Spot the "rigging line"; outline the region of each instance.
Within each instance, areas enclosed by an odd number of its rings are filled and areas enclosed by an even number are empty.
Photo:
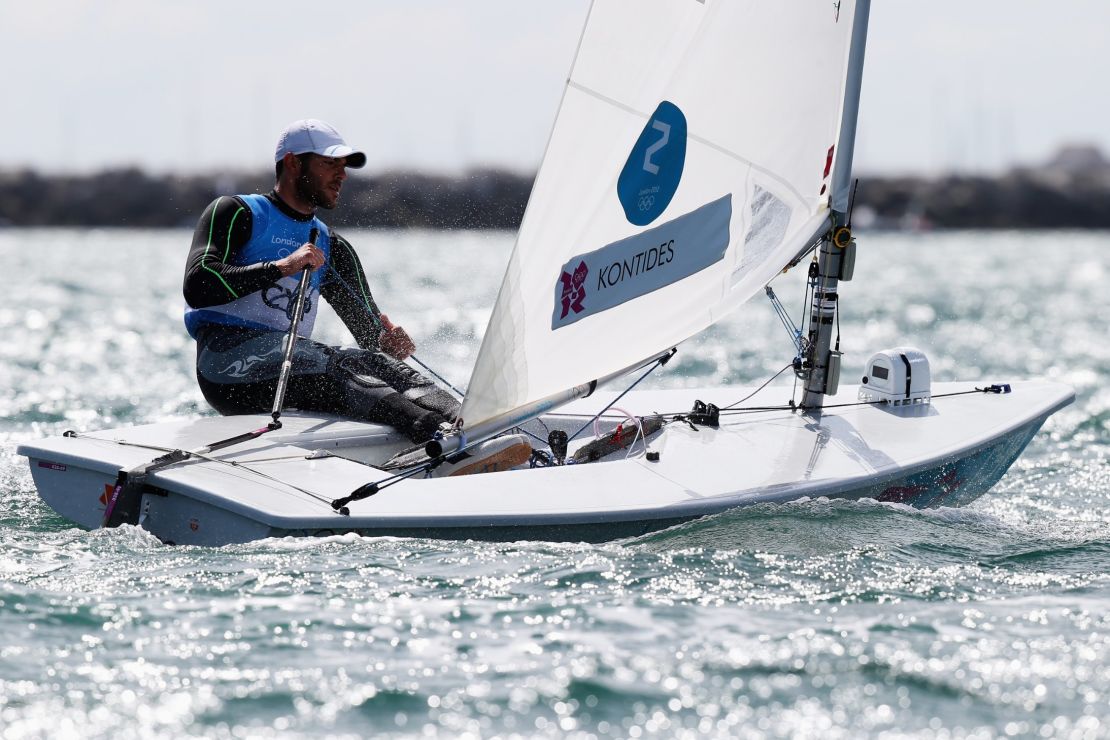
[[[242,469],[265,479],[292,489],[304,494],[317,501],[330,505],[330,499],[314,492],[305,489],[270,475],[261,471],[256,470],[240,463],[236,463],[231,461],[224,461],[213,458],[210,461],[225,464],[237,469]]]
[[[729,416],[756,413],[764,413],[776,411],[795,411],[796,409],[787,404],[771,406],[760,406],[723,410],[719,410],[719,414],[723,416]],[[682,412],[656,412],[656,414],[665,417],[670,416],[675,417],[671,420],[686,421],[685,417],[690,416],[690,411],[684,411]]]
[[[413,467],[390,475],[378,481],[374,481],[375,493],[399,481],[410,477],[417,472],[427,472],[442,463],[488,440],[482,439],[469,443],[450,453],[445,453],[417,464]],[[382,470],[368,464],[367,467],[377,470]],[[498,434],[488,439],[495,438],[502,435]]]
[[[332,499],[323,496],[249,467],[243,463],[216,458],[201,454],[190,453],[190,457],[241,469],[302,493],[314,499],[331,505]],[[427,472],[437,463],[457,454],[468,450],[484,441],[478,440],[450,454],[435,458],[406,471],[399,472],[375,482],[380,490],[420,472]],[[177,449],[120,440],[110,440],[79,433],[73,432],[70,436],[164,452],[173,452]],[[380,472],[380,468],[354,460],[329,453],[325,459],[330,458],[340,460],[346,460]],[[294,458],[306,458],[303,454]],[[246,462],[260,462],[252,460]],[[281,458],[270,458],[274,460]]]
[[[718,413],[725,415],[738,415],[750,413],[761,413],[775,411],[790,411],[793,409],[787,404],[772,406],[749,407],[734,409],[722,410]]]
[[[786,405],[780,406],[756,407],[748,409],[734,409],[733,407],[751,398],[768,385],[787,370],[793,367],[792,363],[779,370],[758,388],[747,396],[734,403],[720,409],[720,413],[728,412],[733,413],[751,411],[790,410],[790,406]],[[620,397],[616,399],[588,421],[587,426],[595,420],[607,417],[605,413]],[[572,418],[581,416],[580,414],[558,413],[551,413],[546,416]],[[689,412],[655,412],[662,416],[681,415]],[[628,418],[624,415],[612,415],[612,418]],[[521,429],[525,434],[530,434],[527,430]],[[652,367],[647,373],[651,372],[656,368]],[[630,391],[631,387],[624,392]],[[535,435],[530,435],[538,439]]]
[[[408,357],[434,377],[446,386],[457,395],[461,398],[465,398],[466,392],[457,388],[413,354]]]
[[[173,448],[116,439],[108,439],[94,436],[90,434],[80,433],[72,431],[67,431],[64,436],[114,444],[122,446],[132,447],[167,453],[173,452],[184,451],[177,448]],[[190,452],[190,457],[204,458],[202,454]],[[213,458],[216,462],[225,462],[220,460]]]
[[[489,440],[481,439],[470,443],[450,453],[445,453],[413,467],[394,474],[383,479],[366,484],[353,492],[344,497],[330,501],[330,507],[344,516],[348,516],[347,505],[355,501],[366,499],[404,480],[410,479],[421,473],[429,474],[435,467],[456,457],[474,447]]]
[[[771,302],[774,311],[784,328],[790,336],[797,352],[800,354],[801,350],[800,338],[801,336],[800,331],[796,325],[794,325],[771,286],[766,284],[765,289],[765,293]]]
[[[606,411],[614,405],[656,369],[665,364],[677,353],[677,349],[673,348],[669,353],[657,359],[648,370],[633,383],[596,414],[572,435],[568,438],[568,442],[574,439],[582,433],[586,428],[590,426]]]
[[[549,444],[547,439],[546,441],[541,437],[521,427],[515,428],[521,433],[525,434],[542,443],[546,445]]]
[[[720,413],[732,416],[740,414],[751,414],[771,412],[786,412],[786,410],[796,410],[788,406],[750,406],[746,408],[720,408]],[[989,388],[976,388],[971,391],[954,391],[950,393],[940,393],[930,396],[934,398],[949,398],[953,396],[967,396],[975,394],[987,394],[991,392]],[[852,406],[879,406],[886,405],[887,401],[858,401],[853,403],[843,404],[833,404],[821,406],[821,409],[832,408],[848,408]],[[669,412],[662,415],[669,416]]]
[[[540,442],[545,445],[549,445],[549,440],[545,439],[534,433],[529,431],[522,426],[524,425],[519,425],[513,428],[516,432],[525,434]],[[550,437],[550,430],[546,423],[538,416],[528,421],[534,421],[543,427],[544,431],[548,432]]]
[[[775,411],[783,411],[806,410],[806,407],[792,407],[787,405],[773,406],[750,407],[735,409],[729,408],[720,410],[721,415],[738,415],[752,413],[763,413]],[[874,401],[860,401],[840,404],[822,405],[821,410],[828,409],[875,405],[886,405],[887,401],[881,400]],[[970,390],[931,395],[932,399],[977,394],[987,394],[993,392],[988,389],[975,388]],[[667,416],[685,416],[689,412],[662,412],[658,415]]]
[[[358,294],[328,262],[327,268],[330,272],[357,302],[364,306],[367,313],[378,327],[380,331],[384,331],[384,326],[379,317],[375,314],[370,305],[365,304]],[[465,397],[465,391],[460,390],[413,354],[408,357],[415,362],[422,368],[458,395],[460,398]]]
[[[443,455],[405,471],[400,472],[379,481],[375,481],[362,486],[346,496],[331,500],[330,507],[335,511],[344,516],[350,516],[348,505],[354,501],[363,500],[377,494],[399,482],[412,478],[421,473],[428,477],[433,468],[447,459]],[[458,450],[455,454],[464,450]]]
[[[929,397],[933,399],[975,394],[989,394],[993,392],[989,388],[975,388],[971,390],[963,391],[957,391],[940,394],[933,394]],[[838,404],[824,405],[819,410],[838,408],[873,405],[886,405],[889,403],[885,400],[878,400],[874,401],[862,401]],[[905,405],[896,405],[892,408],[907,408],[911,406],[909,403]],[[804,411],[808,408],[800,406],[798,408]],[[912,404],[915,406],[928,404]]]
[[[354,299],[366,309],[366,313],[373,321],[380,331],[384,331],[384,326],[379,317],[375,312],[376,305],[357,293],[343,278],[335,268],[328,261],[327,268],[331,275],[337,279]]]
[[[570,419],[581,418],[583,414],[553,412],[544,414],[547,417],[561,417]],[[606,414],[604,411],[591,417],[591,424],[594,418],[602,419],[607,418],[625,419],[628,416],[621,414]]]
[[[247,466],[246,464],[235,461],[225,460],[200,453],[186,451],[190,455],[183,462],[194,459],[226,465],[237,469],[241,469],[263,478],[295,490],[323,503],[330,503],[330,499]],[[111,440],[80,433],[72,432],[73,437],[113,443],[120,445],[168,453],[180,451],[178,449],[119,440]],[[268,461],[266,460],[249,460],[250,463]],[[304,458],[303,454],[289,459]],[[275,460],[280,458],[269,458]]]
[[[532,432],[529,431],[522,426],[518,426],[506,431],[515,431],[517,433],[522,433],[529,436],[545,445],[549,445],[549,441]],[[547,425],[542,422],[539,417],[535,417],[535,420],[543,426],[545,430],[549,431]]]
[[[794,411],[797,409],[785,404],[780,406],[749,407],[738,409],[723,410],[719,411],[721,416],[736,416],[748,414],[765,413],[785,411]],[[658,416],[671,417],[664,422],[668,425],[677,422],[688,422],[689,410],[681,412],[656,412]]]
[[[793,368],[793,363],[790,363],[777,372],[754,391],[743,398],[727,406],[721,408],[720,411],[726,411],[731,409],[749,399],[758,393],[787,370]]]
[[[543,427],[544,431],[550,436],[550,430],[546,423],[542,419],[539,415],[534,420]],[[524,431],[522,427],[520,428]]]
[[[324,450],[317,450],[312,454],[307,455],[302,454],[278,456],[274,456],[262,458],[255,458],[239,461],[228,460],[227,463],[238,466],[242,466],[248,463],[250,464],[285,461],[302,459],[309,459],[314,460],[332,458],[349,459]]]

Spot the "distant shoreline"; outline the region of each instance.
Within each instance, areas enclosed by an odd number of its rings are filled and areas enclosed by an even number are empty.
[[[31,171],[0,171],[0,227],[122,227],[127,228],[194,227],[204,208],[219,195],[270,191],[273,185],[273,172],[196,175],[153,175],[133,167],[82,175],[42,174]],[[515,229],[519,224],[534,178],[509,172],[482,170],[454,177],[405,172],[354,175],[346,181],[340,206],[326,219],[331,226],[364,228]]]
[[[860,176],[854,221],[861,228],[898,230],[967,229],[1110,229],[1110,166],[1097,155],[1079,164],[1058,158],[1040,168],[1020,168],[998,176],[949,175],[938,177]],[[194,227],[199,214],[217,195],[269,191],[273,180],[271,172],[179,176],[149,174],[134,167],[83,175],[48,175],[25,170],[0,172],[0,227],[116,227],[129,228]],[[341,205],[327,219],[332,226],[352,228],[517,229],[533,184],[533,176],[498,170],[477,170],[452,176],[412,172],[356,173],[346,183]]]

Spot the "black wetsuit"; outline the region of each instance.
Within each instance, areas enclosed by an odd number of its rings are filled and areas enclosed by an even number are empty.
[[[331,347],[302,337],[297,342],[285,407],[333,413],[398,427],[416,443],[429,439],[443,421],[453,421],[459,406],[455,399],[411,367],[379,350],[381,328],[360,262],[350,243],[331,231],[329,257],[319,294],[330,304],[353,335],[360,349]],[[191,326],[197,341],[197,378],[206,400],[221,414],[269,412],[274,399],[286,332],[202,321]],[[273,290],[282,274],[273,262],[236,265],[236,253],[245,248],[252,236],[252,213],[239,196],[219,198],[207,207],[197,226],[186,265],[183,290],[186,301],[193,310],[223,305],[253,292]],[[273,192],[265,197],[285,216],[304,223],[313,219],[288,208]]]

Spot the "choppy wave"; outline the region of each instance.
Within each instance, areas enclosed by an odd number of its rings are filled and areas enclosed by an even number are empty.
[[[1076,385],[1078,402],[1055,416],[994,491],[967,509],[913,510],[902,505],[818,499],[725,512],[641,537],[603,544],[493,543],[346,536],[268,540],[222,548],[169,547],[136,528],[78,531],[42,504],[14,447],[22,438],[207,413],[192,378],[192,350],[180,327],[179,277],[186,232],[57,232],[34,234],[51,260],[31,259],[13,234],[0,234],[0,253],[21,276],[0,313],[0,365],[9,388],[0,406],[0,734],[6,737],[351,736],[894,737],[1103,737],[1110,733],[1105,711],[1110,689],[1110,468],[1107,464],[1110,345],[1085,340],[1103,335],[1108,298],[1094,281],[1068,281],[1070,261],[1108,262],[1105,235],[871,237],[874,252],[899,256],[880,265],[862,255],[856,281],[844,287],[843,347],[860,363],[871,350],[912,340],[929,351],[936,379],[1050,376]],[[354,234],[365,263],[376,266],[376,297],[423,342],[421,357],[463,386],[511,239],[500,235]],[[677,386],[760,381],[784,365],[790,349],[773,315],[757,305],[688,344],[688,360],[649,382]],[[110,244],[129,269],[105,274],[98,254]],[[321,334],[339,342],[344,330],[321,317]],[[788,276],[779,296],[801,293],[798,276]],[[892,310],[891,284],[903,309]]]

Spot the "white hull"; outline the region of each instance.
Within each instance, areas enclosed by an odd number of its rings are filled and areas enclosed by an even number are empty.
[[[379,463],[409,443],[389,428],[294,412],[283,417],[284,429],[215,454],[221,462],[193,460],[152,474],[143,498],[140,525],[164,541],[178,544],[219,545],[275,536],[324,535],[354,531],[362,534],[512,540],[601,541],[639,534],[736,507],[810,497],[873,498],[924,507],[965,505],[987,491],[1005,472],[1047,418],[1074,399],[1074,391],[1058,383],[1031,381],[1013,384],[1012,394],[943,395],[973,389],[973,383],[933,384],[933,404],[904,407],[862,405],[828,409],[818,417],[782,411],[722,416],[719,430],[673,423],[648,441],[661,460],[649,463],[641,453],[626,459],[619,453],[594,463],[469,476],[402,481],[365,500],[350,503],[350,517],[334,512],[329,502],[388,475],[363,463]],[[104,493],[121,468],[130,469],[163,454],[155,448],[193,449],[265,425],[266,416],[203,418],[49,439],[19,447],[18,453],[27,456],[41,497],[61,515],[88,529],[101,525]],[[632,392],[618,404],[634,414],[681,412],[698,399],[724,407],[747,394],[741,387]],[[576,431],[606,400],[599,393],[544,419],[548,427]],[[789,393],[781,387],[764,390],[744,405],[781,405]],[[852,402],[857,388],[846,386],[829,404]],[[319,449],[336,456],[305,459]],[[615,416],[601,425],[610,430],[618,420]],[[538,423],[527,428],[547,438]]]

